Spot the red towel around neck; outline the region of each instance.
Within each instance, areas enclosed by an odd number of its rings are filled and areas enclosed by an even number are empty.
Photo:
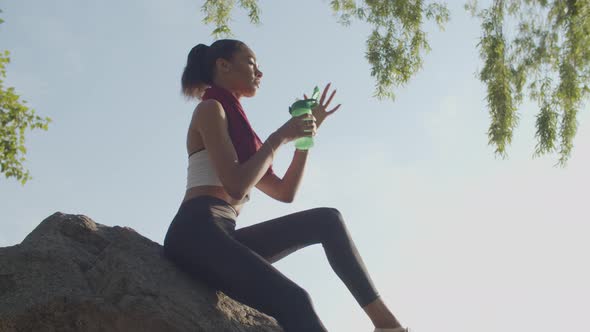
[[[239,163],[241,164],[245,162],[262,146],[262,142],[251,126],[239,100],[229,91],[224,88],[214,85],[210,86],[205,92],[201,100],[214,99],[220,102],[225,111],[228,124],[228,131],[234,147],[238,156]],[[267,174],[275,174],[271,164],[266,173]]]

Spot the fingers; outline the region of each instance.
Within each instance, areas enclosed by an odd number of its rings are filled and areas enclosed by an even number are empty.
[[[338,109],[339,109],[339,107],[343,104],[338,104],[336,107],[331,110],[332,111],[327,112],[328,114],[329,115],[333,113]]]
[[[336,91],[335,89],[332,93],[324,106],[325,107],[327,108],[330,103],[332,100],[336,92]]]
[[[316,117],[309,113],[307,114],[301,118],[300,125],[300,129],[302,129],[304,133],[312,132],[312,135],[315,135],[315,132],[317,128],[316,121]]]
[[[327,84],[322,94],[319,102],[321,106],[323,104],[326,96],[327,91],[331,84],[331,82]]]
[[[312,135],[315,135],[317,127],[316,127],[315,123],[309,123],[311,124],[307,125],[303,131],[305,133],[312,133]]]
[[[305,114],[300,116],[300,118],[302,122],[313,121],[318,121],[312,113],[307,113]]]

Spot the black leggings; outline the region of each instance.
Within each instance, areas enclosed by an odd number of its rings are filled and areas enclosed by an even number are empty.
[[[324,248],[329,263],[337,275],[344,283],[362,308],[379,296],[338,210],[324,207],[311,209],[287,215],[235,230],[237,214],[230,204],[214,196],[199,196],[183,203],[170,225],[164,240],[164,254],[181,269],[203,281],[213,288],[220,290],[233,299],[275,318],[285,331],[305,331],[309,332],[327,331],[314,309],[311,298],[307,292],[279,271],[271,264],[297,250],[320,242]]]

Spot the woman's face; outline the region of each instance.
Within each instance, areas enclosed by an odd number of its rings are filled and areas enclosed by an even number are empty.
[[[255,54],[247,47],[243,46],[236,52],[235,52],[231,61],[222,61],[225,63],[222,67],[222,71],[224,78],[230,85],[235,92],[240,96],[251,97],[255,95],[258,88],[259,88],[261,79],[263,75],[259,68]]]

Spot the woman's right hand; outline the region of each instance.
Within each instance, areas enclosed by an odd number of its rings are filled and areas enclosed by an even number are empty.
[[[315,136],[317,127],[315,117],[311,114],[305,114],[297,117],[293,117],[287,121],[284,125],[279,128],[276,132],[285,144],[298,138],[308,136]]]

